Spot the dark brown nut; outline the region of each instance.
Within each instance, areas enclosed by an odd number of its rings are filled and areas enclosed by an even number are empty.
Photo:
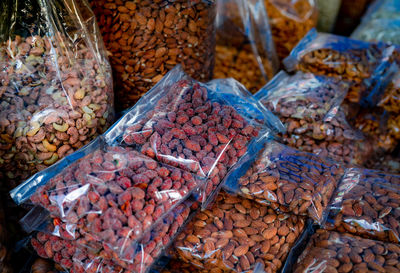
[[[185,200],[193,191],[199,187],[202,180],[188,172],[161,164],[129,148],[113,147],[108,146],[95,150],[67,167],[60,173],[41,186],[31,198],[32,202],[43,207],[50,212],[60,237],[73,240],[80,240],[80,245],[89,245],[96,242],[100,242],[118,257],[131,258],[133,245],[144,236],[145,232],[151,229],[157,221],[161,221],[176,204]]]
[[[264,0],[270,21],[272,33],[278,55],[281,60],[288,56],[291,51],[295,46],[306,34],[309,30],[316,26],[317,22],[317,11],[314,1],[304,0],[292,2],[283,0]]]
[[[205,81],[212,78],[212,68],[214,64],[215,27],[213,23],[215,16],[215,1],[205,1],[201,0],[191,1],[181,0],[169,2],[144,0],[122,1],[97,0],[89,1],[97,18],[106,47],[112,54],[110,58],[117,84],[116,93],[116,104],[119,109],[125,109],[131,106],[169,71],[178,64],[182,64],[186,72],[197,79]]]
[[[198,213],[189,223],[182,233],[178,235],[171,252],[179,259],[200,269],[199,272],[252,272],[257,263],[261,264],[265,271],[269,273],[279,271],[290,249],[304,228],[304,218],[298,216],[284,214],[278,215],[271,209],[244,198],[221,193],[217,197],[216,203],[209,209]]]
[[[216,48],[216,55],[214,71],[214,78],[227,78],[232,77],[244,85],[250,92],[254,93],[267,83],[267,79],[273,78],[273,69],[271,64],[264,57],[263,59],[265,63],[264,68],[267,78],[264,76],[255,56],[250,47],[246,45],[239,49],[233,46],[217,45]]]
[[[400,243],[400,213],[399,209],[400,205],[400,175],[389,174],[374,170],[352,168],[347,170],[341,181],[339,186],[334,195],[330,207],[329,217],[326,226],[330,229],[334,229],[341,232],[347,232],[359,235],[367,238],[397,243]]]
[[[191,80],[183,79],[168,87],[166,94],[159,100],[153,110],[148,114],[147,118],[124,128],[123,142],[148,156],[170,165],[196,173],[200,176],[208,178],[204,197],[209,195],[214,188],[218,186],[227,173],[247,151],[247,147],[253,139],[257,137],[260,130],[263,125],[252,116],[245,117],[238,113],[233,106],[209,99],[213,93],[203,86]]]
[[[310,272],[336,272],[340,273],[355,272],[400,272],[400,249],[399,245],[366,239],[345,233],[330,232],[319,228],[312,237],[305,250],[298,259],[296,264],[293,269],[293,273]]]
[[[308,153],[302,152],[276,142],[272,141],[266,144],[264,150],[260,152],[257,159],[245,174],[239,180],[239,194],[255,200],[260,203],[265,204],[276,204],[297,215],[307,215],[320,223],[323,219],[323,214],[338,183],[344,171],[342,166],[327,159]]]
[[[397,133],[397,129],[393,130],[390,126],[391,117],[384,111],[380,108],[374,108],[372,109],[364,110],[359,113],[356,118],[354,123],[354,127],[358,129],[364,133],[368,137],[372,143],[372,146],[374,150],[374,154],[379,155],[386,153],[391,153],[396,147],[400,138],[400,134],[400,133]],[[397,134],[399,137],[396,137]]]
[[[31,272],[34,273],[49,273],[58,272],[58,271],[55,264],[51,261],[47,259],[37,258],[34,262],[31,267]]]
[[[55,33],[57,38],[34,36],[23,38],[19,36],[0,44],[0,61],[4,66],[0,74],[0,179],[10,184],[5,187],[9,190],[33,174],[47,167],[86,144],[106,130],[113,120],[113,98],[111,72],[110,66],[106,60],[96,56],[97,52],[84,43],[72,44],[68,38],[59,33]],[[54,41],[63,41],[63,46]]]
[[[389,112],[398,113],[400,113],[400,73],[397,73],[396,75],[386,89],[382,98],[378,104],[378,106],[382,107]]]

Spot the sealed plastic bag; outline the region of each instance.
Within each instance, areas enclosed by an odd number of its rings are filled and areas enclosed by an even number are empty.
[[[375,170],[352,168],[346,171],[337,190],[333,196],[328,219],[326,226],[331,229],[333,228],[338,231],[343,232],[350,232],[367,238],[400,243],[400,228],[399,224],[400,220],[400,175],[390,174]]]
[[[190,1],[186,0],[160,1],[145,0],[123,1],[89,0],[96,16],[107,48],[111,53],[110,60],[114,71],[114,75],[117,83],[116,94],[117,108],[124,109],[133,106],[138,99],[149,90],[170,70],[178,64],[182,64],[187,73],[198,80],[206,81],[212,78],[212,72],[214,64],[215,42],[215,4],[213,0],[200,0]]]
[[[366,142],[362,134],[349,125],[343,112],[340,106],[349,89],[349,84],[338,79],[334,78],[299,72],[293,75],[289,75],[281,71],[265,86],[254,96],[257,99],[269,110],[279,117],[287,129],[285,133],[281,135],[281,141],[285,144],[307,152],[310,152],[348,164],[362,164],[371,151],[370,144]]]
[[[207,210],[200,212],[191,220],[182,233],[178,235],[172,250],[174,256],[198,268],[198,272],[235,272],[258,272],[262,271],[270,273],[279,271],[283,264],[289,251],[303,230],[305,223],[305,219],[299,216],[284,214],[277,214],[271,209],[244,198],[231,195],[221,192],[217,197],[215,204]]]
[[[282,59],[289,55],[290,52],[309,30],[316,26],[318,17],[316,5],[314,0],[297,0],[293,1],[281,0],[264,0],[265,4],[270,21],[273,38],[276,46],[278,57]]]
[[[276,71],[279,65],[275,49],[263,0],[239,1],[231,1],[223,0],[217,2],[217,35],[216,58],[214,70],[214,78],[226,78],[230,77],[234,78],[243,84],[250,92],[254,93],[272,78]]]
[[[306,272],[310,273],[329,272],[361,272],[365,273],[374,272],[398,272],[400,269],[399,256],[400,258],[400,249],[399,245],[390,243],[385,243],[377,241],[365,239],[345,233],[330,232],[319,229],[312,237],[306,249],[298,259],[297,263],[293,269],[293,273],[299,273]]]
[[[149,157],[155,158],[159,161],[196,173],[200,176],[208,178],[211,183],[207,183],[206,196],[220,183],[226,174],[258,139],[272,130],[283,130],[283,126],[277,117],[262,107],[241,84],[232,79],[214,80],[206,84],[198,83],[184,74],[181,69],[178,67],[169,73],[149,92],[118,122],[109,131],[105,137],[108,143],[119,143],[133,147]]]
[[[398,45],[400,44],[400,37],[399,39],[400,31],[400,15],[397,19],[381,19],[367,20],[362,22],[355,30],[351,35],[352,39],[356,39],[371,42],[384,42],[393,44]]]
[[[39,1],[35,0],[23,1],[15,0],[4,3],[3,9],[10,11],[1,17],[0,52],[0,179],[9,181],[9,188],[14,187],[32,174],[44,169],[67,155],[80,148],[105,131],[113,120],[113,97],[111,71],[93,15],[88,11],[89,17],[83,17],[78,9],[75,1]]]
[[[82,272],[129,272],[142,273],[147,272],[151,266],[158,258],[162,252],[169,244],[177,234],[178,230],[186,223],[191,211],[197,207],[192,205],[192,201],[188,201],[179,205],[163,219],[164,220],[152,230],[146,233],[146,235],[135,248],[132,259],[125,261],[116,257],[106,248],[100,245],[96,247],[85,247],[81,245],[79,241],[63,239],[57,236],[51,235],[43,232],[39,232],[31,239],[31,243],[38,255],[44,258],[51,259],[60,264],[66,271],[77,273]]]
[[[129,148],[103,146],[99,139],[80,152],[85,156],[65,167],[62,161],[44,172],[34,176],[14,192],[13,196],[17,202],[29,197],[33,204],[41,206],[54,218],[54,233],[63,238],[80,240],[80,244],[90,246],[92,242],[99,242],[107,249],[122,260],[131,258],[137,242],[143,237],[146,232],[155,226],[177,205],[189,197],[192,192],[200,187],[203,181],[188,172],[169,166],[161,164]],[[24,224],[29,227],[29,222]]]
[[[288,212],[298,215],[307,215],[319,223],[323,221],[326,207],[328,206],[331,197],[344,171],[341,165],[328,159],[294,149],[274,141],[269,141],[259,153],[248,157],[248,161],[239,166],[237,172],[233,172],[226,179],[225,186],[232,191],[263,204],[271,206],[279,211]]]
[[[363,23],[365,21],[372,21],[376,19],[388,19],[390,20],[399,18],[400,7],[400,3],[396,0],[375,0],[369,7],[364,15],[362,19]]]
[[[324,75],[338,78],[339,79],[349,81],[351,85],[347,98],[350,102],[359,103],[363,98],[363,102],[371,105],[375,105],[378,96],[382,90],[390,81],[397,69],[397,66],[393,64],[395,56],[395,47],[380,43],[369,43],[331,34],[321,33],[317,33],[314,28],[301,41],[284,61],[284,65],[288,71],[300,70],[306,72],[311,72],[318,75]]]

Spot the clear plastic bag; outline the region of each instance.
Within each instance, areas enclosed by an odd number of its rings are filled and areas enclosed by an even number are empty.
[[[283,62],[288,71],[300,70],[306,72],[311,72],[318,75],[325,75],[348,81],[351,85],[347,98],[351,102],[357,103],[362,102],[366,104],[372,105],[376,104],[377,97],[389,82],[398,68],[394,63],[395,59],[395,47],[380,43],[370,43],[351,39],[346,37],[323,33],[317,33],[314,28],[308,33]]]
[[[201,272],[239,272],[278,272],[282,266],[290,249],[303,231],[305,224],[305,219],[299,216],[284,214],[277,214],[271,209],[244,198],[221,192],[217,197],[216,202],[208,209],[198,213],[178,236],[171,251],[173,255],[187,263],[194,265]]]
[[[200,176],[208,178],[206,197],[219,184],[228,172],[246,152],[248,148],[258,141],[260,137],[273,131],[281,131],[285,129],[279,119],[259,104],[241,84],[232,79],[214,80],[206,84],[201,84],[186,76],[178,66],[173,70],[149,92],[118,122],[109,130],[105,137],[108,143],[117,143],[133,147],[149,157],[155,158],[159,161],[196,173]]]
[[[293,273],[309,272],[307,273],[328,272],[398,272],[400,268],[399,258],[400,254],[400,248],[397,244],[387,243],[365,239],[359,237],[344,233],[331,232],[319,229],[312,237],[304,252],[299,258],[293,269]]]
[[[238,168],[236,172],[232,172],[226,179],[224,186],[228,189],[263,204],[271,206],[278,211],[300,215],[307,215],[317,222],[322,223],[325,217],[325,211],[342,175],[344,174],[343,166],[328,159],[294,149],[274,141],[269,141],[259,153],[248,157],[247,162],[243,162]]]
[[[393,78],[391,82],[385,90],[383,95],[382,98],[378,104],[378,106],[383,108],[389,112],[394,113],[400,113],[400,73],[397,73],[395,77]]]
[[[163,220],[163,221],[152,230],[146,233],[145,237],[141,240],[132,254],[132,258],[126,261],[114,256],[112,252],[100,245],[88,247],[81,245],[79,241],[73,240],[68,240],[43,232],[36,233],[31,240],[31,243],[38,255],[44,258],[53,260],[62,266],[66,271],[75,273],[86,272],[130,272],[141,273],[148,272],[150,267],[160,256],[163,251],[170,243],[178,233],[179,229],[186,224],[191,212],[197,209],[198,204],[193,204],[193,200],[188,200],[174,208]]]
[[[87,148],[81,151],[85,156],[65,167],[57,164],[46,172],[38,174],[16,191],[16,199],[23,200],[28,196],[34,205],[42,206],[48,212],[54,220],[54,233],[63,238],[68,239],[79,240],[81,245],[90,245],[98,243],[122,260],[127,260],[131,259],[137,244],[149,230],[158,225],[173,208],[188,198],[194,190],[198,190],[204,181],[188,172],[169,166],[161,164],[129,148],[102,146],[98,139]],[[30,224],[25,221],[25,227]],[[27,195],[20,194],[21,191]]]
[[[250,92],[254,93],[272,78],[276,71],[279,65],[272,38],[267,15],[263,0],[239,1],[231,1],[223,0],[217,2],[217,19],[216,58],[214,70],[214,78],[226,78],[230,77],[234,78],[243,84]]]
[[[354,121],[354,126],[356,128],[364,133],[371,143],[373,151],[374,156],[392,152],[397,147],[398,141],[389,127],[389,120],[390,116],[388,112],[385,111],[381,108],[368,108],[361,111],[356,117]]]
[[[275,76],[272,80],[257,93],[253,96],[260,101],[266,108],[279,117],[287,129],[285,133],[280,136],[283,143],[301,150],[310,152],[348,164],[362,164],[366,158],[371,152],[370,144],[365,140],[361,132],[354,129],[347,121],[344,112],[340,106],[349,89],[349,84],[339,79],[299,72],[293,75],[289,75],[282,71]]]
[[[399,17],[400,7],[400,3],[396,0],[375,0],[369,7],[364,15],[362,19],[363,23],[365,21],[371,21],[377,19],[390,19],[388,20],[400,18]]]
[[[160,1],[145,0],[123,1],[89,0],[96,16],[107,48],[111,53],[110,59],[117,84],[116,93],[117,108],[121,110],[133,106],[140,97],[153,87],[166,73],[177,65],[181,63],[187,73],[198,80],[206,81],[211,79],[214,64],[215,44],[215,26],[214,22],[216,5],[214,0],[200,0],[190,1],[186,0]]]
[[[400,228],[399,224],[400,220],[400,213],[399,209],[400,203],[400,175],[390,174],[375,170],[352,168],[347,169],[333,197],[330,205],[329,216],[326,225],[327,228],[336,230],[340,232],[350,232],[367,238],[398,243],[400,242]]]
[[[400,15],[397,19],[389,19],[381,18],[383,19],[366,20],[361,23],[354,31],[351,35],[352,39],[356,39],[371,42],[384,42],[392,44],[399,45],[400,43],[399,34],[400,36]]]
[[[270,21],[273,38],[277,49],[277,54],[281,60],[288,56],[290,52],[309,30],[316,26],[318,17],[316,5],[314,0],[297,0],[293,1],[281,0],[264,0],[267,11]]]
[[[93,14],[88,10],[85,18],[78,9],[76,1],[46,1],[29,0],[25,1],[4,1],[3,7],[6,12],[1,18],[0,51],[0,166],[0,179],[7,182],[10,190],[36,172],[44,169],[74,151],[82,147],[107,129],[113,121],[113,95],[111,70]]]

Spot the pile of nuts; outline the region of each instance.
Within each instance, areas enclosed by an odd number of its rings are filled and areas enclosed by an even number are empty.
[[[342,273],[349,272],[400,272],[400,249],[399,245],[390,243],[384,243],[362,238],[348,234],[341,234],[334,232],[330,232],[323,230],[317,230],[305,250],[299,258],[296,265],[293,270],[294,273],[311,272],[338,272]]]
[[[199,272],[253,272],[255,264],[260,264],[266,273],[279,272],[287,255],[305,226],[304,218],[298,216],[285,214],[276,214],[273,209],[265,207],[247,199],[226,194],[221,192],[217,197],[216,203],[210,209],[200,212],[191,220],[182,233],[178,235],[174,245],[174,253],[180,259],[199,268]]]
[[[269,20],[273,37],[275,43],[278,56],[281,60],[288,56],[290,52],[309,30],[316,26],[317,22],[317,10],[313,1],[307,0],[288,1],[284,0],[264,0],[269,18]]]
[[[272,78],[273,74],[272,66],[265,57],[261,59],[266,63],[263,66],[268,78],[265,78],[255,55],[249,44],[239,49],[237,47],[224,45],[216,45],[216,54],[214,72],[214,78],[227,78],[232,77],[244,85],[250,92],[254,93],[258,91],[261,87],[265,85],[268,79]]]
[[[239,180],[239,194],[263,204],[271,205],[281,211],[293,213],[297,215],[307,215],[321,223],[324,211],[327,206],[340,178],[344,172],[341,165],[322,158],[315,155],[299,151],[273,141],[267,143],[263,151],[259,154],[257,159],[243,176]]]
[[[48,210],[55,219],[56,225],[59,233],[62,238],[78,240],[81,245],[90,245],[96,242],[102,242],[103,246],[116,255],[130,260],[134,250],[133,246],[154,224],[159,222],[177,203],[186,199],[192,191],[199,187],[201,181],[188,172],[168,166],[164,166],[150,158],[128,148],[114,147],[108,147],[103,150],[98,149],[66,168],[43,186],[39,187],[31,199],[33,203],[41,206]]]
[[[258,135],[261,124],[254,119],[246,118],[237,112],[234,107],[222,102],[209,98],[216,95],[209,92],[205,87],[188,80],[180,80],[168,89],[168,93],[160,99],[154,109],[148,115],[148,119],[127,127],[124,131],[123,142],[128,145],[134,146],[144,154],[163,162],[196,173],[201,176],[209,178],[206,191],[207,196],[220,183],[230,168],[235,165],[242,156],[246,153],[248,144]]]
[[[95,51],[87,47],[82,43],[68,44],[68,40],[58,33],[53,39],[64,41],[63,45],[58,44],[50,38],[37,36],[31,36],[24,38],[18,36],[0,45],[0,62],[3,68],[0,73],[0,179],[9,181],[5,188],[13,188],[33,174],[51,165],[55,162],[85,145],[108,128],[113,120],[113,99],[111,74],[109,65],[106,61],[102,62]]]
[[[349,82],[351,85],[346,99],[353,103],[359,103],[370,87],[366,84],[364,80],[374,77],[376,72],[375,70],[386,57],[387,51],[389,52],[388,47],[380,46],[371,43],[369,47],[364,49],[349,49],[345,51],[340,51],[339,49],[329,48],[329,44],[325,49],[323,45],[316,48],[318,45],[316,41],[314,48],[312,43],[307,45],[313,49],[311,50],[306,50],[306,52],[296,57],[298,62],[295,69],[302,71],[314,73],[318,75],[324,75],[338,78]],[[382,71],[378,73],[385,73]]]
[[[153,263],[156,258],[160,255],[162,251],[176,235],[179,228],[187,219],[191,210],[196,209],[196,204],[190,208],[190,202],[180,204],[162,220],[164,221],[154,229],[146,234],[136,247],[135,253],[128,262],[114,255],[106,248],[100,245],[96,248],[88,247],[84,245],[75,244],[75,242],[41,232],[31,239],[31,243],[38,255],[44,258],[53,260],[64,268],[74,273],[95,272],[100,268],[106,272],[145,272]]]
[[[342,232],[350,232],[364,237],[397,243],[400,243],[400,209],[400,175],[388,174],[376,170],[360,169],[347,169],[339,187],[333,197],[327,227]]]
[[[187,73],[197,79],[205,81],[211,79],[214,62],[215,46],[215,28],[214,24],[215,12],[215,2],[210,0],[201,0],[189,1],[185,0],[163,1],[138,0],[128,1],[103,0],[90,2],[97,19],[106,47],[111,53],[110,59],[117,85],[116,92],[117,106],[123,109],[133,106],[135,102],[155,84],[170,70],[178,64],[182,64]]]

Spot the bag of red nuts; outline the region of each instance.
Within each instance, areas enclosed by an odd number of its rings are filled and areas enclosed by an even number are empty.
[[[33,204],[43,207],[52,217],[60,237],[77,241],[84,245],[89,245],[93,242],[100,242],[104,248],[119,259],[131,260],[133,251],[139,242],[148,231],[158,227],[168,213],[194,193],[206,204],[226,174],[249,149],[275,129],[268,126],[282,126],[278,119],[251,98],[251,94],[234,80],[217,80],[203,85],[190,79],[179,67],[171,71],[107,132],[84,148],[34,176],[11,192],[12,198],[19,204],[29,199]]]

